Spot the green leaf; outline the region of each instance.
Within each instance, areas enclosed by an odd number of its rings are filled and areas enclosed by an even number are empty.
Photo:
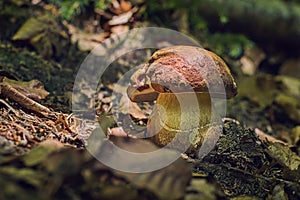
[[[49,25],[47,22],[45,17],[43,15],[42,17],[36,18],[33,17],[28,19],[17,32],[12,38],[14,40],[29,40],[43,32]]]

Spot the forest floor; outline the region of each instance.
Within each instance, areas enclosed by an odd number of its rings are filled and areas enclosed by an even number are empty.
[[[113,199],[117,198],[132,199],[269,199],[298,199],[300,195],[300,125],[300,89],[300,80],[289,71],[289,62],[295,62],[287,57],[278,74],[268,73],[264,61],[273,59],[256,46],[252,47],[245,47],[240,56],[234,58],[225,54],[221,55],[228,64],[238,84],[238,95],[227,102],[226,111],[224,118],[223,134],[212,151],[201,160],[194,158],[181,158],[167,167],[156,172],[140,174],[138,178],[131,174],[119,172],[98,162],[86,149],[89,137],[99,126],[106,135],[132,134],[133,128],[125,125],[131,120],[140,127],[139,134],[143,134],[150,113],[153,107],[152,103],[137,104],[131,103],[131,110],[123,106],[128,101],[123,96],[127,86],[120,81],[127,72],[143,63],[153,53],[153,49],[135,51],[120,57],[112,62],[99,81],[95,91],[90,86],[89,82],[77,82],[83,89],[78,92],[73,87],[77,74],[89,51],[106,39],[113,41],[116,33],[135,27],[147,26],[148,22],[141,22],[133,17],[137,11],[135,6],[125,11],[132,15],[124,22],[119,18],[105,22],[111,24],[108,31],[91,33],[100,26],[93,24],[94,19],[89,18],[72,24],[56,18],[48,13],[38,9],[39,17],[23,20],[23,24],[6,27],[0,47],[0,181],[2,192],[0,199],[14,198],[19,199],[86,199]],[[137,148],[158,148],[132,138],[125,141],[123,137],[116,139],[112,136],[112,141],[121,146],[131,145]],[[49,24],[41,36],[37,33],[38,23]],[[76,109],[75,104],[87,109],[94,108],[95,113],[86,113]],[[20,7],[20,16],[27,10]],[[172,176],[171,181],[166,181],[168,176]],[[112,160],[121,158],[116,155]],[[107,145],[105,139],[102,145]]]

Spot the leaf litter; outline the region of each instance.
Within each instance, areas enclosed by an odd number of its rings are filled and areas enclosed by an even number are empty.
[[[282,141],[275,138],[270,139],[264,132],[264,140],[259,139],[253,130],[244,128],[244,125],[236,124],[232,122],[225,122],[224,133],[217,146],[203,161],[194,163],[195,167],[194,177],[190,187],[187,191],[186,200],[190,194],[204,194],[198,187],[210,188],[205,195],[214,198],[222,198],[225,194],[232,197],[242,195],[240,199],[248,199],[245,195],[263,197],[270,195],[279,198],[285,198],[296,199],[299,194],[299,157],[292,150],[296,149],[275,142]],[[37,141],[53,138],[69,145],[75,146],[72,139],[64,139],[69,137],[73,137],[72,133],[77,133],[83,137],[88,137],[89,122],[78,122],[74,116],[55,112],[55,119],[48,119],[22,109],[19,105],[4,99],[2,101],[1,114],[6,117],[4,121],[14,120],[14,124],[10,122],[9,127],[16,130],[16,136],[11,136],[11,142],[26,138],[29,133],[45,133],[43,137],[32,138]],[[114,110],[113,102],[118,100],[122,105],[126,105],[126,97],[120,100],[117,95],[112,97],[112,92],[117,86],[113,84],[113,80],[108,80],[109,85],[105,84],[100,86],[97,92],[96,104],[97,116],[102,127],[109,132],[122,135],[130,131],[131,126],[125,131],[120,128],[131,120],[145,128],[151,104],[139,105],[135,104],[130,106],[131,110],[121,106]],[[263,93],[257,94],[241,93],[242,98],[247,98],[261,109],[267,109],[276,103],[284,109],[290,119],[297,121],[297,113],[291,114],[294,109],[298,110],[297,96],[298,88],[290,88],[296,84],[283,84],[290,81],[284,77],[270,78],[266,77],[249,81],[254,84],[244,83],[245,86],[253,85],[257,87],[252,92],[260,91],[263,84]],[[42,151],[43,159],[48,160],[43,164],[49,171],[58,172],[62,169],[58,165],[69,166],[65,163],[66,156],[49,150],[50,154]],[[129,190],[121,184],[122,188],[107,186],[103,191],[108,191],[106,195],[94,192],[88,195],[99,198],[117,196],[129,191],[127,198],[134,198],[141,190]],[[115,179],[114,183],[124,183],[124,179],[115,178],[110,170],[106,169],[100,173],[101,180]],[[28,181],[21,175],[16,175],[15,178],[27,182],[35,187],[44,180],[29,170],[22,173],[38,178],[36,183]],[[45,191],[46,195],[53,195],[62,190],[50,184],[58,182],[54,179],[50,180],[49,189]],[[127,9],[115,3],[114,7],[118,10],[115,14],[120,15],[129,11],[133,7]],[[243,71],[252,75],[260,63],[247,62],[251,65],[249,71]],[[93,182],[92,172],[88,169],[83,172],[85,180]],[[39,165],[43,161],[32,161],[24,159],[25,165],[29,167]],[[296,126],[293,130],[293,145],[297,145],[298,132]],[[126,31],[128,25],[117,24],[111,27],[111,31],[118,26]],[[10,169],[2,172],[12,175],[18,170]],[[31,120],[39,122],[30,127],[25,125]],[[119,75],[114,78],[118,79],[124,69],[117,68]],[[40,122],[48,120],[47,126],[43,127]],[[282,93],[282,87],[287,87],[290,91]],[[50,140],[49,144],[59,151],[61,147],[54,146]],[[31,41],[42,41],[42,35]],[[103,189],[105,184],[91,189]],[[83,191],[84,197],[88,194],[89,188]],[[80,164],[73,162],[75,171]],[[108,36],[104,35],[95,40],[101,40]],[[37,157],[34,153],[28,152],[33,158]],[[89,37],[91,42],[95,41],[94,36]],[[62,160],[62,163],[56,163],[55,160]],[[94,44],[89,45],[87,49],[92,48]],[[15,141],[15,145],[24,145]],[[0,126],[7,131],[7,126]],[[128,22],[134,18],[127,18]],[[74,157],[79,158],[75,152]],[[61,170],[60,174],[66,175]],[[90,93],[85,94],[88,98]],[[57,176],[56,179],[63,180]],[[31,143],[27,147],[32,147]],[[199,174],[203,175],[199,179]],[[73,179],[78,180],[78,176]],[[209,187],[210,183],[214,187]],[[17,190],[22,190],[16,186]],[[51,133],[52,129],[56,130]],[[119,115],[122,117],[114,117]],[[64,137],[61,135],[69,135]]]

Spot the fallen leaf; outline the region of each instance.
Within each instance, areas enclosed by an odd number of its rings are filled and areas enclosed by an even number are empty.
[[[61,30],[54,16],[55,15],[45,14],[43,15],[29,18],[21,27],[17,32],[12,38],[12,40],[18,40],[29,41],[35,48],[38,53],[45,57],[51,57],[53,54],[53,49],[54,47],[58,56],[60,53],[60,42],[58,38],[61,36],[64,37],[66,36],[65,32]]]
[[[114,17],[110,20],[109,20],[108,24],[111,26],[117,25],[124,24],[128,23],[131,18],[132,17],[134,13],[138,11],[138,9],[139,8],[135,7],[134,8],[127,12],[119,15],[117,16],[112,16]]]
[[[17,168],[13,166],[1,166],[0,170],[0,174],[4,174],[17,182],[24,182],[33,186],[37,187],[42,184],[47,179],[47,175],[40,172],[35,172],[37,171],[33,169],[23,168]]]
[[[49,92],[47,92],[44,88],[44,86],[40,81],[36,80],[32,80],[27,82],[25,81],[18,81],[7,78],[4,78],[2,82],[5,83],[7,83],[20,92],[26,96],[33,99],[38,100],[44,99],[48,96]]]
[[[63,144],[55,140],[48,140],[41,142],[38,146],[31,150],[30,153],[23,156],[22,159],[26,166],[33,166],[38,164],[44,161],[49,155],[62,149],[63,148]]]
[[[113,108],[115,112],[130,115],[135,119],[147,119],[147,117],[137,103],[132,102],[129,98],[127,94],[127,87],[129,86],[123,86],[119,84],[114,84],[113,90],[116,94],[120,94],[121,96],[118,101],[117,104],[118,106]]]
[[[261,108],[264,108],[272,103],[279,92],[277,88],[276,87],[276,81],[272,78],[274,77],[270,76],[265,75],[263,76],[255,76],[247,77],[241,80],[238,84],[239,85],[238,90],[238,95],[243,97],[243,96],[248,98],[249,99],[253,102],[257,103]]]
[[[115,1],[112,1],[110,6],[109,9],[113,13],[118,15],[128,11],[132,8],[131,2],[126,0],[120,0],[120,4],[117,0],[113,0]]]
[[[115,25],[117,26],[112,26],[110,29],[110,30],[112,33],[113,34],[118,34],[129,31],[129,26],[127,25]]]
[[[265,59],[266,55],[265,54],[262,50],[255,46],[253,46],[248,48],[247,48],[244,53],[244,54],[240,60],[240,61],[242,64],[241,69],[244,74],[249,75],[253,75],[263,59]]]
[[[12,40],[28,40],[43,32],[47,27],[48,25],[47,20],[48,22],[48,17],[46,16],[43,16],[39,17],[33,17],[28,19],[17,32],[12,38]]]
[[[113,128],[108,128],[107,134],[110,138],[110,136],[123,137],[128,137],[128,134],[124,131],[122,127],[117,127]]]
[[[121,9],[125,12],[129,11],[132,7],[132,5],[130,1],[124,0],[120,0],[120,5]]]
[[[272,200],[287,200],[289,199],[286,193],[285,192],[284,185],[285,184],[281,183],[277,185],[273,188],[272,195]]]
[[[187,193],[185,196],[185,200],[201,200],[214,199],[218,199],[222,197],[225,197],[225,195],[219,186],[216,184],[209,183],[206,179],[197,177],[192,179],[187,189]]]
[[[267,134],[261,130],[257,128],[254,129],[254,130],[257,135],[261,141],[270,142],[274,143],[276,142],[281,143],[286,145],[286,143],[280,140],[275,138],[272,136]]]
[[[144,173],[130,173],[120,172],[116,171],[116,173],[126,177],[131,183],[135,185],[139,188],[144,188],[154,193],[162,199],[177,199],[181,198],[185,194],[185,190],[192,177],[192,169],[189,163],[182,159],[183,158],[178,158],[177,160],[165,167],[152,172]],[[138,139],[119,137],[114,137],[110,139],[114,144],[127,151],[138,153],[143,153],[152,152],[160,149],[155,145],[149,141]],[[162,149],[160,157],[167,157],[171,155],[176,152],[172,150],[168,149]],[[116,151],[114,155],[110,155],[112,160],[118,159],[119,160],[123,160],[125,159],[128,164],[127,158],[121,158]],[[149,159],[149,165],[154,164]],[[137,162],[136,164],[140,163],[140,161],[132,161]]]
[[[278,143],[271,143],[267,148],[267,153],[278,162],[282,165],[290,169],[291,170],[296,170],[299,168],[300,162],[300,157],[298,156],[293,152],[292,152],[288,146]]]
[[[281,76],[283,75],[273,77],[269,75],[259,75],[257,76],[246,77],[239,81],[238,86],[239,84],[238,91],[239,96],[246,97],[259,105],[261,109],[265,108],[265,107],[270,105],[275,102],[282,106],[286,111],[287,115],[289,115],[291,119],[296,120],[294,121],[299,122],[300,118],[298,115],[299,109],[296,108],[299,107],[300,91],[300,80],[286,76]]]
[[[300,98],[300,79],[295,78],[287,76],[279,75],[280,76],[275,76],[275,78],[274,78],[276,82],[279,86],[282,92],[286,94]]]
[[[298,78],[299,80],[300,76],[300,59],[298,58],[296,59],[290,59],[284,62],[280,68],[279,74],[280,72],[280,74],[296,78]]]
[[[291,132],[291,134],[292,144],[295,145],[300,141],[300,126],[297,126],[293,128]]]
[[[253,75],[255,73],[257,66],[256,67],[252,59],[251,59],[246,56],[242,56],[244,57],[241,57],[240,61],[242,65],[241,64],[241,69],[244,74],[249,75]]]
[[[67,28],[68,29],[70,34],[71,34],[71,42],[72,44],[76,44],[77,42],[78,48],[82,51],[89,51],[93,49],[98,46],[99,46],[99,44],[109,36],[109,33],[108,32],[96,33],[87,33],[72,25],[67,23],[68,22],[64,22],[64,24]]]
[[[89,51],[93,49],[98,46],[102,41],[106,39],[109,34],[109,33],[104,32],[104,33],[95,34],[79,32],[77,33],[72,35],[71,37],[71,41],[73,44],[78,43],[78,48],[82,51]]]
[[[299,100],[288,95],[283,94],[279,94],[276,98],[275,101],[279,106],[283,108],[283,109],[290,119],[298,123],[300,123],[300,111]]]

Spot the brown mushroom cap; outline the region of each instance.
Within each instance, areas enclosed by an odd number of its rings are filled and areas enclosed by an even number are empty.
[[[226,93],[226,98],[231,98],[237,94],[237,87],[228,67],[222,59],[214,53],[199,47],[191,46],[174,46],[170,47],[164,48],[155,52],[144,66],[135,72],[132,76],[130,85],[127,91],[128,95],[132,101],[138,102],[147,101],[152,101],[156,99],[159,93],[171,92],[176,93],[191,91],[191,89],[195,92],[208,92],[217,96],[219,92],[221,94],[220,88],[224,88]]]

